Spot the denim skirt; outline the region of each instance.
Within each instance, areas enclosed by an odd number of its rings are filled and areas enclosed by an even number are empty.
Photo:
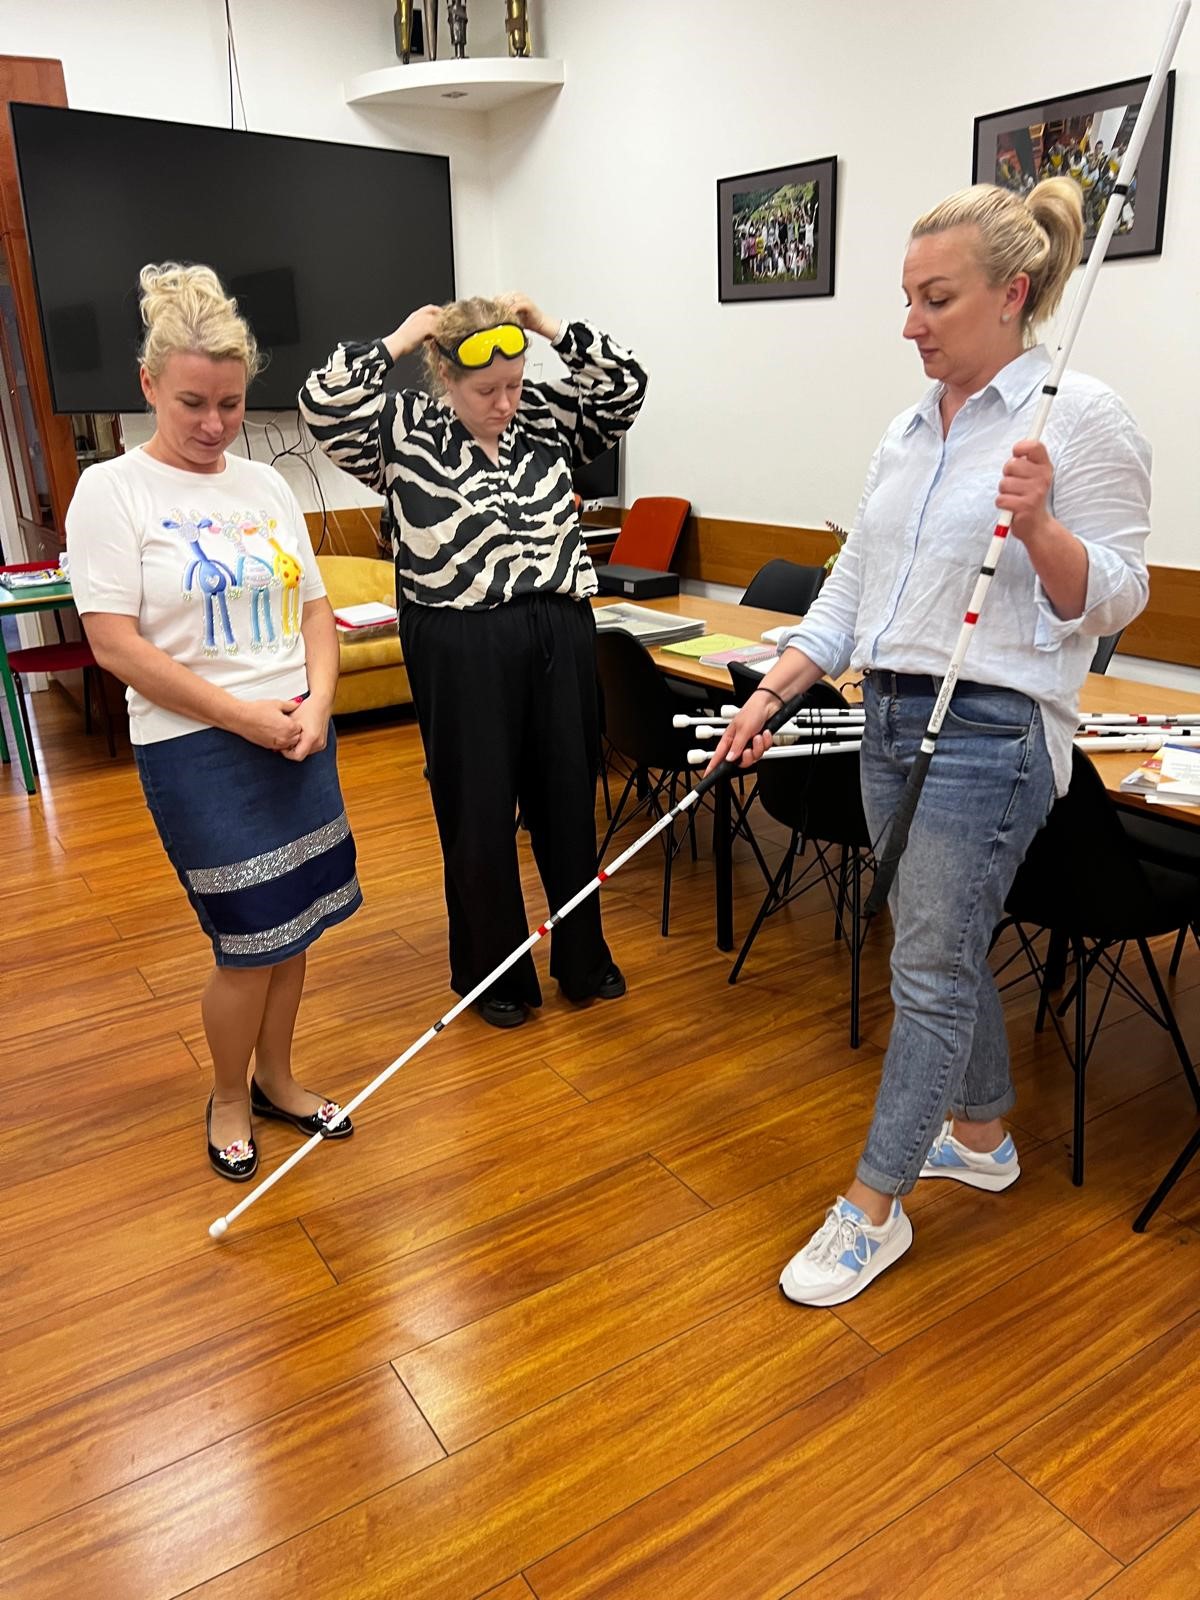
[[[213,949],[217,966],[275,966],[307,948],[325,929],[352,916],[363,900],[356,875],[356,852],[338,783],[335,733],[331,723],[325,749],[297,763],[224,730],[210,728],[134,748],[145,797],[164,846]]]

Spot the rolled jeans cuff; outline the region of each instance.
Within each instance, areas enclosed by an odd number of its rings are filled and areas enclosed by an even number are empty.
[[[856,1171],[857,1180],[871,1188],[889,1196],[898,1197],[910,1192],[915,1185],[916,1175],[906,1180],[885,1173],[867,1163],[864,1159],[860,1159]]]
[[[1016,1102],[1016,1091],[1011,1085],[1003,1094],[990,1102],[978,1104],[969,1104],[951,1103],[950,1112],[953,1117],[968,1121],[985,1122],[1004,1116],[1012,1109]]]

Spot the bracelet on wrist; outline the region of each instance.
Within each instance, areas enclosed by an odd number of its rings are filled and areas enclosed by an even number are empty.
[[[781,707],[785,704],[784,697],[777,691],[765,685],[759,685],[757,692],[761,691],[770,695],[776,699]]]

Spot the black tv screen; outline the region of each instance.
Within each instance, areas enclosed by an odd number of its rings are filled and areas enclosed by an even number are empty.
[[[584,501],[599,499],[618,499],[620,492],[620,446],[619,442],[590,462],[573,472],[573,490]]]
[[[340,341],[388,334],[415,307],[455,297],[449,163],[444,157],[16,103],[10,110],[55,411],[63,412],[142,410],[136,362],[141,330],[137,294],[138,272],[145,263],[170,260],[211,265],[234,294],[270,359],[247,395],[252,409],[293,408],[302,379]],[[418,357],[398,364],[388,383],[416,382]]]

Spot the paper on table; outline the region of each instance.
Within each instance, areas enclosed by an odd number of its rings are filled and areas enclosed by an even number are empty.
[[[662,645],[662,650],[692,658],[719,651],[753,647],[751,641],[727,634],[713,634]]]

